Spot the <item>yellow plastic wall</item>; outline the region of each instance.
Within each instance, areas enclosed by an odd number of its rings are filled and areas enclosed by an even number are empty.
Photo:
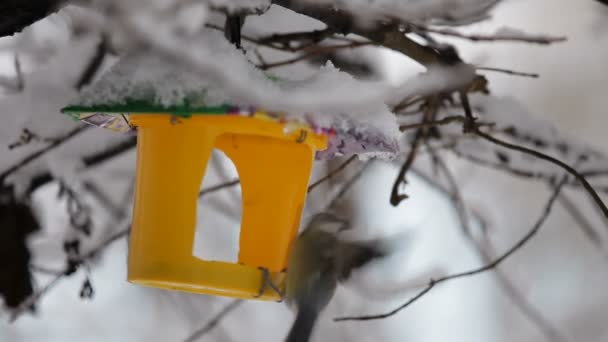
[[[172,123],[169,115],[157,114],[130,115],[130,122],[138,127],[138,146],[136,191],[130,242],[128,280],[133,283],[178,290],[251,299],[257,294],[262,283],[262,274],[258,267],[267,267],[271,272],[272,280],[281,286],[289,248],[296,236],[303,208],[315,150],[326,149],[326,137],[308,131],[304,135],[299,130],[285,136],[284,126],[279,123],[238,116],[192,116]],[[243,214],[239,247],[239,264],[200,260],[192,255],[196,221],[196,212],[199,189],[213,147],[222,150],[235,164],[241,181]],[[278,300],[279,296],[270,289],[259,299]]]

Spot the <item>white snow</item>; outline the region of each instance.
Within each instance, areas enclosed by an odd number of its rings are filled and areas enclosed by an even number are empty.
[[[404,21],[424,22],[428,21],[432,23],[445,24],[466,24],[484,19],[488,17],[488,12],[500,1],[494,0],[404,0],[400,1],[392,0],[377,0],[373,1],[365,0],[341,0],[337,1],[327,0],[301,0],[302,3],[319,4],[336,7],[347,10],[361,22],[364,24],[370,24],[373,20],[384,19],[398,18]]]

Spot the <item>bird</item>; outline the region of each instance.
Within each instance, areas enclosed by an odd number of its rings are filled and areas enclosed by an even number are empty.
[[[370,243],[350,242],[339,239],[339,233],[350,228],[350,223],[329,212],[321,212],[313,216],[304,230],[296,240],[289,255],[285,288],[285,302],[291,307],[295,307],[297,311],[295,319],[285,341],[290,342],[306,342],[310,339],[316,322],[320,314],[331,300],[339,283],[343,282],[349,278],[353,270],[363,266],[372,260],[384,256],[383,251],[376,244]]]

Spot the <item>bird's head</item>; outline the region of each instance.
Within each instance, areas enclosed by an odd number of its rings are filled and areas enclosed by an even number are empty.
[[[326,212],[322,212],[314,215],[310,220],[308,225],[309,229],[317,229],[335,235],[345,230],[350,228],[349,222],[339,217],[334,214]]]

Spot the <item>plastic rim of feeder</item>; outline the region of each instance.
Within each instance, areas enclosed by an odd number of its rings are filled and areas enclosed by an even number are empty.
[[[193,111],[166,111],[144,112],[144,108],[137,112],[130,108],[112,109],[110,105],[101,108],[66,107],[63,111],[75,118],[80,119],[102,114],[107,118],[111,112],[127,120],[120,112],[128,112],[128,127],[136,127],[138,137],[136,187],[128,263],[128,282],[168,289],[249,299],[280,300],[280,295],[269,289],[257,299],[264,278],[259,267],[266,267],[270,272],[270,279],[283,289],[288,252],[297,235],[315,152],[327,148],[327,136],[314,132],[305,124],[286,130],[286,122],[264,112],[255,112],[248,116],[226,115],[227,106]],[[193,255],[198,193],[213,148],[220,149],[234,162],[240,178],[243,210],[240,235],[238,263],[201,260]]]

